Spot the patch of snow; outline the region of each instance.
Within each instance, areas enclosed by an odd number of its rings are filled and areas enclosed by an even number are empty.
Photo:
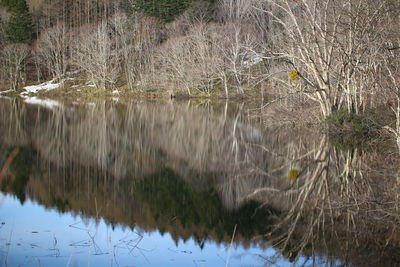
[[[62,107],[62,103],[59,102],[51,99],[40,99],[36,97],[24,97],[24,101],[25,103],[37,105],[45,107],[52,109],[58,107]]]
[[[67,72],[65,73],[68,75],[74,75],[80,73],[80,72],[78,69],[77,71]]]
[[[23,92],[20,94],[36,93],[39,91],[44,90],[49,91],[57,88],[61,86],[60,85],[59,83],[53,83],[54,80],[51,80],[38,85],[28,86],[24,87],[25,92]]]
[[[85,86],[92,87],[96,87],[96,85],[92,84],[88,84]]]
[[[254,56],[252,60],[253,64],[255,64],[261,62],[263,59],[261,57],[257,56],[255,56],[255,58]]]
[[[119,96],[119,91],[118,90],[114,90],[113,92],[112,90],[112,94],[118,94]]]
[[[112,97],[112,100],[115,102],[119,102],[119,98],[117,97]]]
[[[39,91],[43,91],[41,90],[48,91],[53,90],[60,87],[62,84],[63,83],[68,80],[74,80],[74,78],[70,78],[68,77],[66,78],[61,80],[60,83],[54,83],[54,80],[51,80],[38,85],[28,86],[26,86],[22,89],[26,90],[20,94],[36,93]]]
[[[255,54],[251,55],[247,55],[246,58],[247,56],[246,60],[243,61],[243,65],[248,68],[249,67],[250,67],[262,61],[263,59],[259,56]]]

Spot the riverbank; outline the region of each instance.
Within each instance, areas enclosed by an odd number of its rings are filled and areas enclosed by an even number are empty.
[[[153,88],[143,89],[132,89],[125,86],[116,87],[112,89],[98,89],[94,85],[77,83],[80,79],[75,74],[63,79],[63,84],[48,81],[35,85],[24,86],[20,91],[6,91],[0,92],[0,96],[21,98],[25,103],[34,104],[50,108],[59,107],[65,105],[94,104],[99,102],[108,101],[127,103],[134,101],[149,101],[164,102],[172,100],[182,101],[189,100],[194,101],[200,104],[209,101],[234,101],[246,103],[247,115],[251,118],[259,118],[265,121],[267,125],[293,128],[297,126],[315,127],[329,134],[332,142],[339,148],[346,150],[357,148],[366,149],[383,140],[384,144],[391,137],[385,127],[396,123],[392,113],[383,106],[358,114],[350,113],[343,109],[334,111],[332,115],[326,119],[322,118],[317,104],[304,97],[300,102],[298,97],[288,97],[280,99],[279,95],[265,94],[260,90],[247,90],[243,93],[233,94],[227,98],[222,90],[217,89],[208,94],[200,91],[195,91],[190,96],[187,92]]]
[[[100,89],[93,85],[87,84],[79,84],[68,82],[63,84],[55,83],[51,83],[54,81],[49,81],[36,85],[32,85],[26,86],[17,91],[12,90],[0,91],[0,95],[12,97],[24,97],[55,98],[78,98],[84,100],[89,100],[113,97],[125,98],[135,100],[173,99],[214,99],[245,100],[252,101],[259,97],[259,92],[256,90],[247,90],[242,93],[233,93],[227,97],[223,90],[214,90],[208,94],[201,91],[195,91],[190,94],[186,93],[188,92],[168,90],[160,88],[133,89],[126,86],[115,87],[108,89]]]

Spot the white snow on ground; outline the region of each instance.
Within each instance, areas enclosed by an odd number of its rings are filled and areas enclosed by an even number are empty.
[[[73,78],[65,78],[59,83],[54,83],[53,84],[54,80],[51,80],[38,85],[28,86],[26,86],[22,89],[26,90],[20,94],[23,94],[36,93],[43,90],[48,91],[53,90],[61,86],[62,83],[67,80],[73,80]]]
[[[263,59],[257,55],[255,54],[251,54],[253,55],[247,55],[247,59],[243,61],[243,62],[244,67],[248,67],[247,68],[252,66],[262,61]]]
[[[74,75],[80,73],[80,71],[78,70],[76,71],[66,72],[66,75]]]
[[[58,83],[53,83],[54,80],[51,80],[38,85],[28,86],[26,86],[22,89],[26,90],[20,94],[37,93],[38,91],[45,90],[47,91],[52,90],[57,88],[61,85]]]
[[[36,93],[39,91],[44,90],[48,91],[51,90],[58,88],[61,85],[59,84],[53,84],[46,82],[47,83],[38,84],[40,85],[28,86],[24,87],[25,92],[22,92],[21,94]]]
[[[37,105],[45,107],[52,109],[58,107],[62,107],[62,103],[59,102],[51,99],[40,99],[36,97],[24,97],[24,102],[31,104]]]

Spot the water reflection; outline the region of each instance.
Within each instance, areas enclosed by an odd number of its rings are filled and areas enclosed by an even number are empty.
[[[367,151],[343,151],[331,146],[327,137],[318,129],[292,128],[272,128],[250,120],[246,115],[246,109],[243,104],[213,103],[136,103],[118,104],[111,102],[102,102],[95,105],[67,106],[48,109],[23,104],[14,99],[0,101],[0,166],[4,166],[1,174],[1,190],[15,195],[22,203],[28,198],[46,207],[105,222],[111,226],[140,227],[144,232],[158,231],[169,234],[175,242],[191,240],[201,249],[211,241],[230,245],[234,233],[233,243],[246,247],[257,245],[266,248],[271,245],[280,252],[275,255],[261,255],[267,265],[282,257],[304,264],[325,263],[351,265],[371,265],[392,266],[400,264],[400,245],[399,158],[390,152],[390,147],[375,146]]]

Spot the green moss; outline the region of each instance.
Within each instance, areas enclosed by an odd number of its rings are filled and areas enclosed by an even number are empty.
[[[330,116],[326,120],[328,124],[329,129],[329,133],[332,144],[342,149],[346,150],[350,150],[356,148],[363,148],[367,147],[369,142],[373,139],[377,137],[379,129],[378,125],[375,123],[377,115],[371,111],[360,114],[349,112],[345,109],[341,108],[336,111]]]

